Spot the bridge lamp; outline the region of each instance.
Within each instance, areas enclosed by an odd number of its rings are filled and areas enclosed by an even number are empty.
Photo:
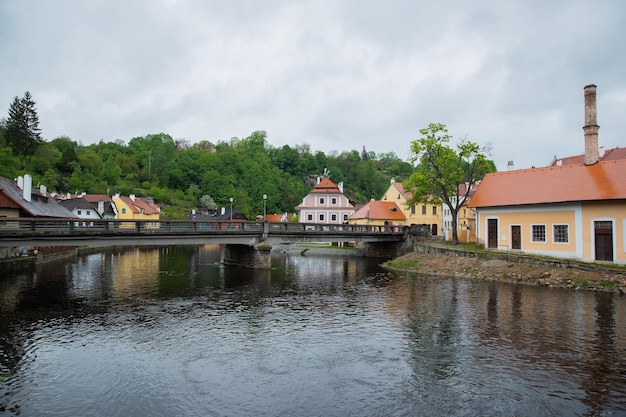
[[[230,219],[232,222],[232,210],[233,198],[231,198],[233,197],[229,198],[230,204]]]
[[[267,195],[265,194],[263,195],[264,207],[264,213],[263,220],[266,221],[266,207]]]

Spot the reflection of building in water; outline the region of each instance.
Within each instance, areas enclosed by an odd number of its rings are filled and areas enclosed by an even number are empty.
[[[111,276],[113,280],[113,289],[116,295],[122,295],[134,292],[139,289],[143,291],[150,290],[155,290],[158,288],[160,249],[133,249],[113,256],[111,264]]]

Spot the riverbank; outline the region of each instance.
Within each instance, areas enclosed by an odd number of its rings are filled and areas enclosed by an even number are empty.
[[[626,294],[626,268],[619,268],[615,269],[596,264],[587,264],[579,262],[553,261],[536,258],[536,262],[532,262],[532,258],[525,256],[523,262],[516,259],[489,259],[489,257],[477,256],[477,252],[463,250],[455,251],[425,250],[422,246],[422,251],[410,253],[387,262],[382,265],[387,269],[433,275],[480,279],[556,288],[569,288],[577,290],[587,290],[613,292],[622,294]]]

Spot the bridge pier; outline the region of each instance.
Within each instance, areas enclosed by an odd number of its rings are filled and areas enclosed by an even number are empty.
[[[220,247],[221,262],[228,265],[233,265],[258,269],[271,269],[271,252],[272,246],[265,244],[258,244],[254,246],[239,244],[221,244]]]
[[[412,248],[412,240],[407,236],[404,241],[394,242],[357,242],[356,247],[360,249],[365,257],[384,258],[396,258],[409,252]]]

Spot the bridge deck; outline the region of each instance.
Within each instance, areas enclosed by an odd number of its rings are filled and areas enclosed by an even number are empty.
[[[238,221],[163,220],[157,221],[135,220],[97,220],[75,219],[37,219],[25,218],[13,219],[5,218],[0,221],[0,246],[18,246],[22,245],[43,246],[103,246],[127,244],[134,245],[202,244],[209,243],[235,243],[253,245],[263,242],[273,244],[284,242],[309,241],[401,241],[406,231],[402,228],[397,228],[378,226],[281,223]]]

